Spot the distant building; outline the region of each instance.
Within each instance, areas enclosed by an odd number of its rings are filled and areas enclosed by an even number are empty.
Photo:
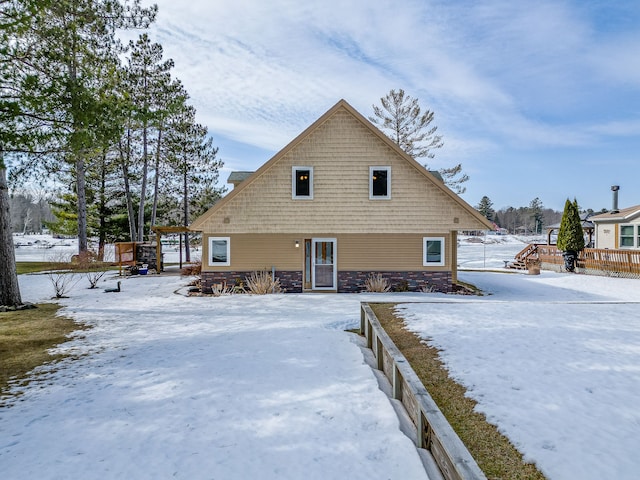
[[[638,205],[622,209],[615,209],[609,212],[593,216],[589,218],[595,225],[595,248],[606,249],[640,249],[640,205]]]

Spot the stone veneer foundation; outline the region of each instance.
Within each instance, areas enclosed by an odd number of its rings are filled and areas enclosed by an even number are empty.
[[[386,272],[338,271],[338,293],[357,293],[365,291],[365,281],[371,275],[380,274],[388,280],[392,291],[419,291],[423,289],[430,289],[434,291],[448,293],[452,291],[452,277],[450,272],[415,271],[411,272]],[[223,271],[207,272],[201,273],[202,293],[211,293],[212,285],[225,283],[230,286],[235,286],[246,283],[245,277],[250,276],[252,272]],[[281,287],[288,293],[301,293],[303,282],[301,271],[276,271],[275,275],[280,281]]]
[[[418,271],[406,272],[381,272],[371,271],[367,272],[357,271],[339,271],[338,276],[339,292],[354,293],[365,291],[365,282],[370,275],[375,275],[379,274],[388,281],[392,291],[419,291],[423,289],[431,289],[438,292],[448,293],[452,291],[452,279],[451,272]]]
[[[202,293],[211,293],[211,287],[216,284],[225,284],[229,286],[233,286],[246,285],[246,278],[250,276],[253,272],[237,271],[214,271],[201,272]],[[276,271],[275,275],[280,281],[281,287],[288,293],[302,293],[302,271]]]

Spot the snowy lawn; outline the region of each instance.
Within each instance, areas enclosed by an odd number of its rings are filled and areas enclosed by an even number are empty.
[[[359,325],[359,303],[362,295],[309,295],[237,296],[221,298],[184,297],[175,293],[187,282],[179,277],[137,276],[122,281],[122,293],[86,289],[86,280],[77,284],[62,313],[95,326],[80,337],[64,345],[61,350],[89,354],[78,360],[65,362],[23,390],[22,395],[0,410],[0,479],[7,480],[32,478],[47,479],[150,479],[173,478],[200,479],[316,479],[427,478],[412,441],[400,432],[395,412],[365,361],[353,335],[343,329]],[[44,275],[20,276],[23,299],[37,302],[50,297],[53,289]],[[101,285],[114,286],[115,278]]]
[[[139,276],[123,279],[121,294],[86,289],[86,280],[76,284],[62,312],[95,327],[62,347],[65,351],[89,354],[78,360],[65,362],[26,387],[9,408],[0,408],[0,479],[214,478],[311,479],[374,478],[417,479],[426,477],[411,441],[400,433],[394,412],[364,360],[354,336],[342,330],[359,326],[359,301],[402,301],[399,311],[415,331],[443,350],[442,357],[456,379],[465,384],[483,412],[552,480],[635,479],[640,468],[640,414],[637,408],[640,390],[640,281],[545,272],[541,276],[480,272],[460,272],[460,278],[492,294],[482,298],[434,294],[237,296],[222,298],[188,298],[176,293],[186,282],[178,277]],[[496,268],[523,248],[524,243],[507,237],[489,245],[460,243],[460,266]],[[19,277],[24,301],[42,301],[54,295],[48,279],[40,274]],[[100,286],[114,287],[114,278]]]
[[[447,303],[405,304],[396,308],[412,330],[442,350],[441,357],[454,378],[467,387],[469,395],[478,402],[478,408],[524,453],[527,460],[535,462],[547,477],[553,480],[637,479],[640,468],[640,409],[640,280],[623,279],[543,272],[540,276],[512,274],[464,272],[460,278],[492,293],[488,296],[453,300]]]

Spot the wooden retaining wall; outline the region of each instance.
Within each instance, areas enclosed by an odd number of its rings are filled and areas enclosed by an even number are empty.
[[[366,339],[366,346],[372,350],[377,363],[377,369],[382,371],[392,385],[392,397],[402,403],[409,417],[416,428],[415,447],[428,450],[433,457],[445,480],[486,480],[486,477],[462,442],[439,409],[406,359],[382,327],[368,303],[362,303],[360,332]]]

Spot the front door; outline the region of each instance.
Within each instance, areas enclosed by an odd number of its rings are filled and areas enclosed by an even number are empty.
[[[337,240],[333,238],[320,238],[311,240],[311,277],[313,290],[337,290],[337,272],[336,265],[337,253],[336,248]]]

